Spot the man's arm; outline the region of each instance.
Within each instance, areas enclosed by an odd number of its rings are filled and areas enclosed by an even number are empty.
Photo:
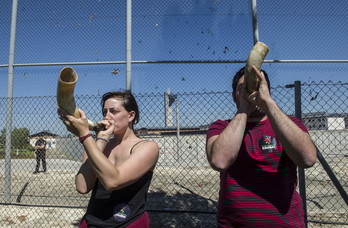
[[[39,140],[41,141],[37,141],[35,147],[34,148],[35,150],[40,149],[44,149],[46,146],[46,142],[42,140],[43,141]]]
[[[228,125],[222,132],[220,135],[216,135],[209,138],[207,142],[206,149],[206,153],[208,160],[210,164],[213,169],[222,172],[229,168],[234,162],[238,155],[239,150],[243,139],[245,128],[247,120],[247,114],[243,113],[237,113]]]
[[[233,164],[237,157],[243,140],[247,121],[250,114],[252,112],[255,110],[256,106],[245,99],[247,92],[243,82],[237,85],[236,91],[232,94],[235,101],[238,107],[237,112],[231,121],[227,126],[221,133],[220,135],[213,136],[208,139],[206,147],[206,152],[208,160],[212,168],[218,171],[224,171],[230,167]]]
[[[260,80],[260,85],[259,90],[251,94],[248,98],[249,101],[261,107],[266,114],[269,119],[272,126],[278,138],[282,144],[286,153],[293,162],[298,166],[302,168],[307,168],[313,166],[315,163],[317,158],[317,154],[315,146],[312,141],[308,133],[305,132],[296,125],[278,106],[275,101],[271,98],[266,81],[263,74],[255,68],[254,69]]]
[[[278,138],[282,144],[286,153],[293,162],[298,166],[302,168],[308,168],[314,165],[317,158],[317,154],[316,149],[308,133],[305,132],[296,125],[289,117],[284,114],[273,100],[268,102],[267,101],[263,109],[266,113],[275,132]]]

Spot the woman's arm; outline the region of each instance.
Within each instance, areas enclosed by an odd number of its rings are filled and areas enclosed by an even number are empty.
[[[88,155],[86,149],[83,154],[82,164],[75,178],[76,190],[82,194],[86,194],[92,190],[96,180],[97,176],[96,176]],[[89,130],[87,117],[83,111],[79,110],[81,117],[77,119],[71,115],[70,115],[64,110],[58,107],[58,113],[59,117],[63,122],[66,126],[68,131],[79,137],[84,136],[90,133]],[[101,155],[107,159],[103,152],[108,142],[102,140],[98,140],[95,143],[92,136],[86,138],[83,143],[86,141],[93,142],[95,152]],[[96,132],[98,136],[104,138],[109,139],[111,134],[113,131],[113,127],[105,119],[99,123],[105,124],[106,131]]]
[[[157,162],[159,154],[159,149],[157,143],[150,141],[145,141],[139,144],[134,148],[132,153],[121,165],[117,166],[111,163],[106,156],[99,152],[96,144],[95,144],[93,139],[87,138],[83,144],[87,153],[90,164],[94,172],[103,185],[107,191],[112,191],[123,188],[133,183],[144,175],[149,171],[153,169]]]
[[[92,137],[88,137],[83,142],[86,155],[84,155],[83,164],[76,178],[76,186],[79,192],[86,193],[92,189],[96,178],[100,180],[106,190],[111,191],[119,189],[129,185],[133,183],[154,167],[158,160],[159,150],[157,143],[150,141],[145,141],[136,146],[131,154],[122,164],[115,166],[103,152],[105,150],[105,153],[109,153],[111,149],[104,150],[107,142],[98,139],[97,144]],[[81,117],[78,119],[61,110],[61,112],[65,119],[64,122],[68,130],[79,137],[87,135],[89,133],[87,117],[83,111],[79,109]],[[113,120],[103,120],[102,122],[105,126],[105,130],[98,133],[98,137],[101,137],[109,139],[114,129],[114,124]]]
[[[84,151],[83,155],[82,164],[75,178],[75,182],[76,190],[80,193],[85,194],[89,192],[93,189],[95,182],[97,178],[93,169],[90,162],[89,163],[88,157],[86,151]],[[107,142],[101,140],[97,140],[96,143],[100,151],[104,150],[106,146]]]

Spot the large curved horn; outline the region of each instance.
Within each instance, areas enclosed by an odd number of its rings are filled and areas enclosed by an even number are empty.
[[[257,42],[252,49],[249,54],[248,58],[246,62],[245,71],[245,86],[248,92],[251,93],[257,90],[259,80],[257,76],[252,69],[252,66],[255,65],[259,71],[261,68],[261,66],[265,57],[268,53],[269,49],[266,44],[265,44],[261,42]]]
[[[62,108],[66,111],[71,115],[72,115],[76,118],[80,118],[80,114],[76,106],[76,104],[74,98],[74,91],[76,83],[78,79],[78,76],[76,72],[73,68],[69,67],[64,67],[61,71],[58,78],[57,95],[57,100],[58,106]],[[97,131],[104,129],[104,126],[88,120],[90,130]]]

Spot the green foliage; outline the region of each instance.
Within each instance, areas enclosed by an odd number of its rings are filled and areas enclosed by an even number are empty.
[[[28,149],[30,148],[29,137],[29,130],[26,128],[18,128],[20,129],[14,128],[11,134],[11,147],[14,149]],[[4,128],[3,130],[1,130],[0,141],[0,145],[2,148],[5,144],[6,140],[5,135],[6,131]]]
[[[5,145],[5,128],[1,130],[0,141],[0,146],[2,149]]]
[[[15,128],[12,132],[11,136],[12,136],[11,142],[12,140],[12,148],[21,149],[25,149],[29,143],[29,131],[27,128],[23,128],[17,129]]]

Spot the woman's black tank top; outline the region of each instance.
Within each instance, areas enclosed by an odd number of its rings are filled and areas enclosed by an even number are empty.
[[[152,179],[153,171],[149,171],[142,177],[134,183],[124,188],[114,191],[106,191],[104,187],[97,178],[97,180],[90,199],[85,217],[88,227],[101,227],[105,228],[112,227],[126,227],[139,218],[145,211],[145,205],[147,197],[147,193]]]

